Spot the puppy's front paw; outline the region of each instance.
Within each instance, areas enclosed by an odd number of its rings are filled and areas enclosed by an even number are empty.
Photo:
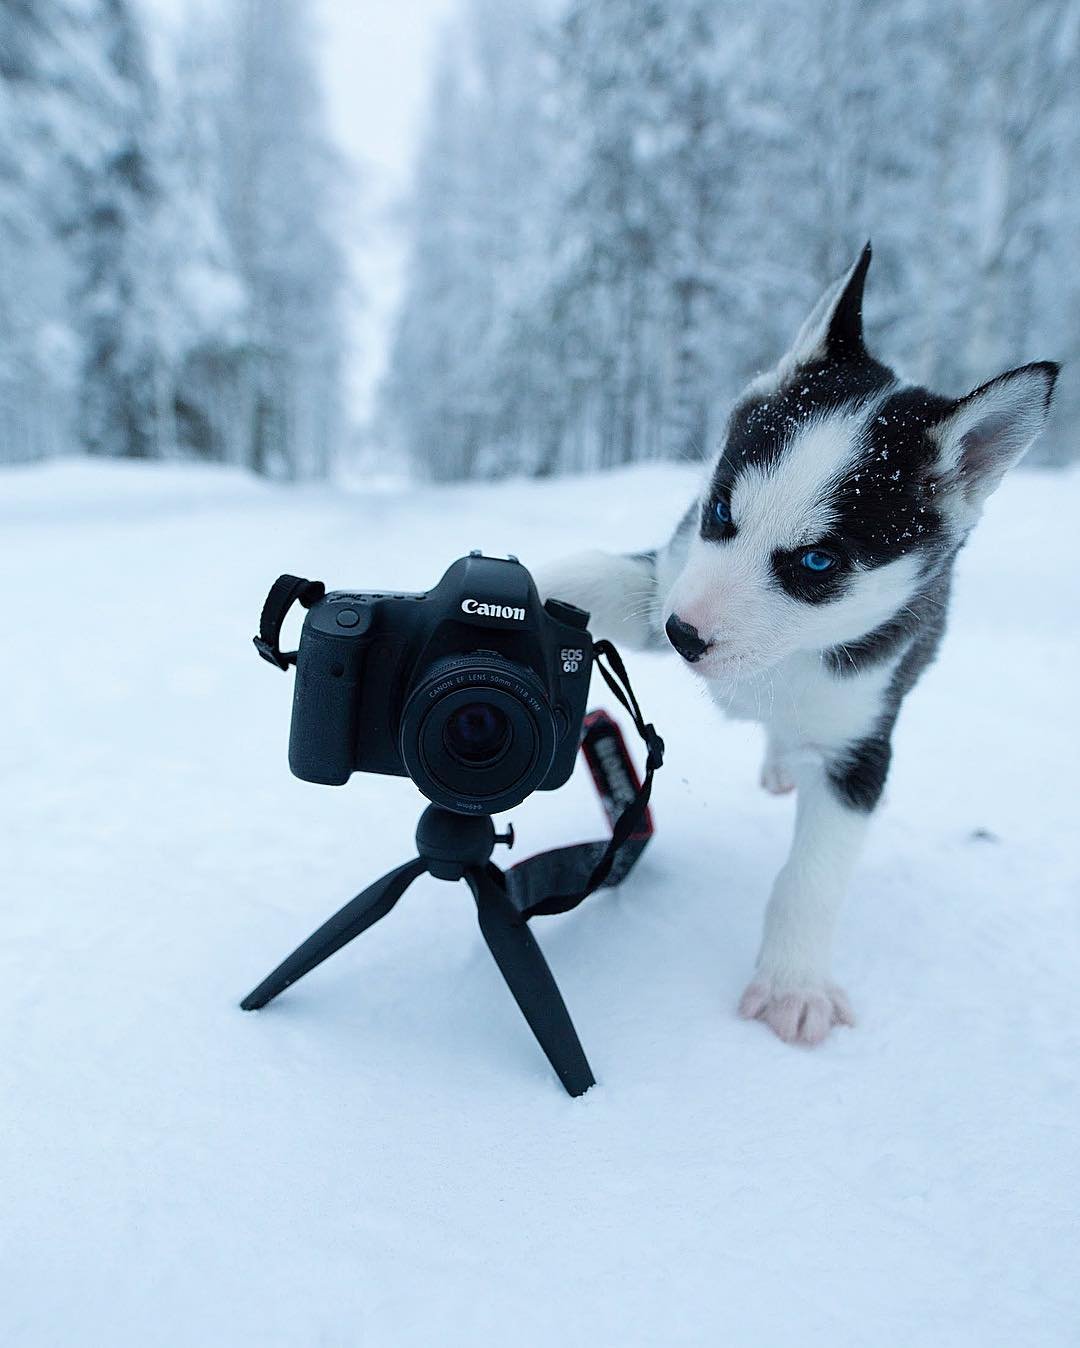
[[[760,784],[769,794],[780,795],[789,793],[795,789],[796,784],[792,768],[782,757],[766,757],[762,765],[760,776]]]
[[[799,986],[786,986],[780,981],[759,977],[747,987],[740,1002],[739,1013],[744,1018],[764,1021],[784,1042],[813,1046],[823,1041],[835,1025],[854,1026],[855,1020],[849,1001],[842,989],[830,984]]]

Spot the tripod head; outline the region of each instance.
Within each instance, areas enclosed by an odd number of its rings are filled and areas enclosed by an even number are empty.
[[[416,845],[420,859],[425,861],[428,872],[436,878],[447,880],[461,880],[469,867],[484,866],[490,859],[495,845],[500,842],[510,848],[514,842],[513,826],[509,825],[506,834],[497,834],[490,815],[463,815],[432,804],[422,814],[416,830]]]

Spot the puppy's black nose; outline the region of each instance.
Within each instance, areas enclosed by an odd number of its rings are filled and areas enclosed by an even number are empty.
[[[701,659],[711,645],[701,638],[696,628],[680,619],[676,614],[672,614],[665,626],[666,635],[673,646],[686,661],[694,663]]]

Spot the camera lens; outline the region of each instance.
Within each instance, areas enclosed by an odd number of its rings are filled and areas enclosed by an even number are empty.
[[[491,652],[479,651],[434,661],[412,687],[402,712],[399,735],[402,762],[413,781],[433,802],[464,813],[493,813],[514,807],[542,784],[550,768],[557,744],[557,726],[544,686],[531,669]]]

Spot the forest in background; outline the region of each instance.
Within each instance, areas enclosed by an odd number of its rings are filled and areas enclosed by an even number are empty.
[[[325,135],[308,9],[303,0],[233,0],[189,6],[184,23],[160,59],[151,59],[141,10],[129,0],[0,0],[0,461],[24,461],[72,451],[140,459],[187,457],[238,464],[280,478],[323,477],[331,470],[342,438],[343,309],[348,296],[336,208],[343,171]]]
[[[776,361],[825,284],[847,268],[869,235],[875,244],[866,315],[874,349],[907,375],[956,396],[1011,366],[1041,358],[1075,363],[1080,353],[1080,2],[1074,0],[833,0],[826,6],[789,0],[618,0],[468,0],[441,50],[412,201],[410,266],[382,407],[391,439],[434,479],[554,473],[663,458],[694,458],[719,435],[728,404],[750,376]],[[1043,463],[1075,457],[1080,381],[1066,368],[1051,428],[1034,452]]]
[[[759,0],[461,0],[438,53],[410,199],[400,217],[408,263],[377,409],[361,430],[369,461],[440,480],[555,474],[664,458],[693,459],[717,440],[728,405],[749,376],[775,362],[824,284],[841,273],[869,235],[876,249],[866,308],[871,341],[884,360],[943,391],[959,394],[1009,366],[1044,357],[1067,362],[1051,428],[1034,453],[1042,463],[1076,458],[1080,390],[1080,0]],[[139,0],[0,0],[0,464],[66,453],[221,461],[287,480],[328,476],[345,463],[358,412],[345,399],[347,307],[355,303],[344,248],[349,171],[326,132],[310,5],[303,0],[192,0],[170,41],[151,49]]]

